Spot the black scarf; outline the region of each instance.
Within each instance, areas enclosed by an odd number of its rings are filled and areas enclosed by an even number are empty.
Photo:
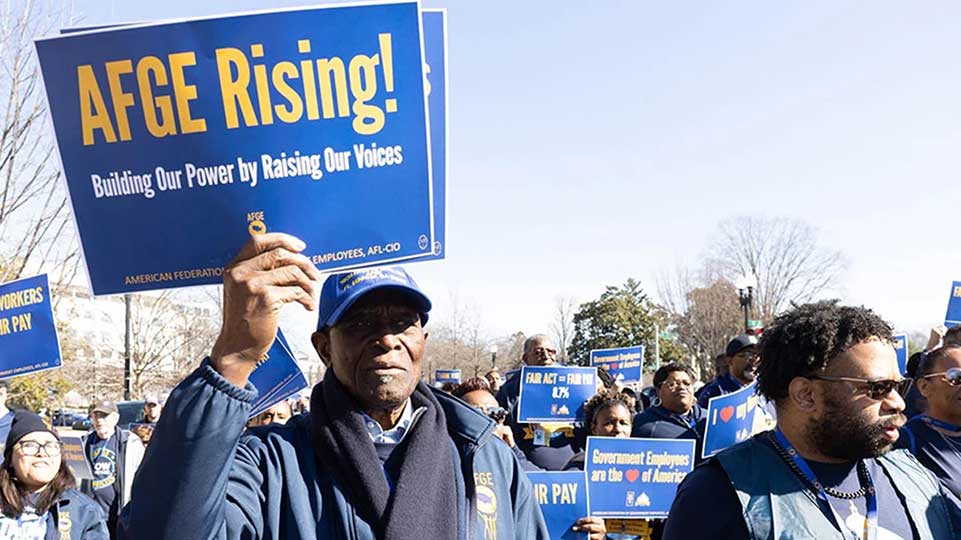
[[[427,407],[396,451],[404,452],[395,484],[395,492],[391,495],[382,464],[371,440],[360,408],[329,369],[324,380],[314,388],[311,398],[311,418],[315,450],[321,463],[334,477],[336,483],[379,538],[391,540],[449,540],[457,537],[457,512],[454,464],[445,416],[440,404],[423,382],[419,383],[411,397],[410,407]]]

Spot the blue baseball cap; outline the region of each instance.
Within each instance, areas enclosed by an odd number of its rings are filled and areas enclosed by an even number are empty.
[[[318,330],[335,325],[353,304],[364,295],[375,290],[386,289],[394,289],[406,293],[413,302],[420,316],[421,324],[426,324],[429,312],[432,306],[431,302],[406,271],[397,267],[388,267],[359,270],[351,272],[330,275],[323,284],[319,304]]]

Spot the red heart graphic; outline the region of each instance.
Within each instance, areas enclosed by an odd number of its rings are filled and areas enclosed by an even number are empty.
[[[733,417],[734,413],[734,406],[728,406],[720,409],[720,416],[722,421],[726,423]]]
[[[626,471],[626,476],[629,482],[633,483],[634,482],[638,479],[639,475],[639,470],[635,469],[631,469]]]

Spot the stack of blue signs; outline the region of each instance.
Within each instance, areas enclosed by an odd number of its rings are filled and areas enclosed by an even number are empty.
[[[308,386],[308,382],[296,363],[295,358],[282,332],[278,329],[277,336],[267,355],[267,360],[256,369],[249,377],[249,382],[258,390],[258,396],[252,405],[247,418],[251,418],[265,411],[274,405],[290,397]]]
[[[278,231],[292,234],[307,242],[306,257],[325,271],[445,257],[447,142],[447,65],[445,12],[419,9],[418,2],[401,1],[358,5],[336,5],[71,31],[36,43],[61,160],[94,294],[100,295],[220,283],[225,266],[252,234]]]

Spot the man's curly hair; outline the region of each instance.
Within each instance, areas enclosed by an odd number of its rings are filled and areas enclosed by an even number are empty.
[[[843,306],[838,304],[839,300],[828,300],[796,306],[779,316],[765,329],[759,343],[760,361],[758,372],[758,392],[770,400],[787,398],[789,384],[796,377],[810,375],[826,368],[830,361],[853,346],[873,337],[890,342],[894,340],[892,327],[871,310],[864,307]]]
[[[635,399],[630,396],[611,389],[604,389],[599,392],[590,398],[584,406],[585,414],[585,425],[589,432],[593,426],[594,420],[597,414],[604,409],[618,405],[622,405],[633,415]]]

